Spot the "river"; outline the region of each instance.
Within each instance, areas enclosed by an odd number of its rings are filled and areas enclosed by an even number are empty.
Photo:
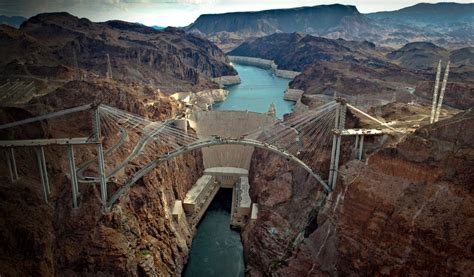
[[[230,214],[232,198],[232,189],[220,189],[198,226],[196,234],[193,240],[189,259],[183,273],[184,277],[239,277],[244,276],[245,268],[240,232],[230,229]],[[226,100],[213,106],[214,110],[245,110],[257,112],[267,112],[271,103],[275,104],[278,118],[282,118],[283,114],[291,112],[293,107],[293,102],[283,100],[283,94],[290,80],[277,77],[270,71],[253,66],[235,64],[235,68],[239,73],[241,80],[241,84],[228,87],[229,94]]]

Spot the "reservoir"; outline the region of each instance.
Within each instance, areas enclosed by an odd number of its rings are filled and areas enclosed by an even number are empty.
[[[225,102],[214,104],[213,109],[218,110],[228,110],[245,111],[245,110],[262,113],[267,112],[271,103],[275,104],[278,118],[282,118],[284,113],[291,113],[294,102],[283,100],[283,96],[290,80],[278,77],[269,70],[247,65],[234,64],[235,68],[238,72],[241,79],[241,84],[230,86],[226,88],[230,92]]]
[[[239,232],[230,228],[230,215],[232,200],[232,190],[221,188],[212,202],[198,226],[192,245],[188,262],[183,272],[184,277],[209,277],[213,276],[224,277],[243,277],[245,273],[245,265],[243,255],[243,249]],[[282,118],[284,113],[291,113],[293,106],[293,102],[283,100],[283,94],[290,80],[277,77],[269,70],[251,66],[234,64],[241,78],[241,84],[227,87],[229,94],[226,101],[213,105],[214,110],[235,110],[240,111],[267,112],[271,103],[275,104],[278,119]]]

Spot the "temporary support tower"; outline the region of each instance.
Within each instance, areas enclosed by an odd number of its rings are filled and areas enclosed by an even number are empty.
[[[440,94],[439,95],[439,99],[438,96],[439,84],[441,72],[441,59],[438,64],[436,77],[433,95],[431,114],[430,118],[430,122],[431,124],[438,121],[443,100],[447,83],[449,72],[450,61],[448,61],[445,72],[442,85]]]

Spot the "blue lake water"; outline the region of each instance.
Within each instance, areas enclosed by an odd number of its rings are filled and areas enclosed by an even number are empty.
[[[294,102],[283,100],[283,96],[284,92],[287,87],[290,80],[277,77],[269,70],[264,69],[253,66],[235,64],[235,67],[239,74],[241,79],[241,84],[230,86],[226,88],[230,92],[225,102],[217,103],[213,106],[213,110],[232,110],[262,112],[267,112],[271,103],[274,103],[276,108],[278,118],[282,118],[283,114],[291,112],[294,104]]]
[[[232,189],[220,189],[197,228],[196,234],[193,239],[192,246],[188,262],[183,272],[183,277],[243,277],[245,273],[245,265],[243,255],[243,249],[239,232],[234,230],[230,229],[230,216],[232,197]],[[256,67],[237,64],[235,66],[241,78],[241,84],[227,87],[230,93],[226,100],[213,106],[214,110],[235,110],[261,112],[267,112],[271,103],[275,104],[278,118],[282,118],[283,114],[291,112],[293,107],[293,102],[283,100],[284,90],[288,87],[289,80],[277,77],[270,71]]]

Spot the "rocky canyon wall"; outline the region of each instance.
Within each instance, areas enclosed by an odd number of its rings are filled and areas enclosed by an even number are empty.
[[[79,183],[79,208],[72,209],[71,186],[65,147],[46,147],[45,152],[51,188],[51,195],[48,202],[44,200],[35,161],[34,150],[16,148],[16,158],[19,168],[20,180],[12,184],[9,179],[8,169],[3,162],[0,167],[1,201],[0,262],[1,276],[24,276],[31,275],[54,276],[75,276],[93,274],[132,276],[178,276],[182,270],[188,254],[193,232],[181,223],[174,220],[171,214],[175,199],[184,199],[186,192],[202,174],[203,164],[200,152],[192,153],[174,159],[155,169],[140,180],[107,212],[101,209],[98,185],[93,183]],[[12,121],[38,114],[90,103],[95,101],[114,106],[154,120],[163,120],[175,116],[180,109],[179,103],[156,92],[151,96],[143,97],[142,86],[128,86],[107,82],[71,82],[47,96],[36,98],[28,107],[1,109],[2,122]],[[79,135],[83,131],[90,131],[92,125],[89,114],[79,114],[72,117],[40,123],[1,133],[2,140],[20,136],[24,138],[47,137],[64,137],[68,135]],[[106,166],[111,167],[126,157],[139,136],[131,133],[126,144],[111,157],[106,157]],[[77,165],[96,156],[93,147],[74,147]],[[154,157],[138,156],[125,171],[126,176],[148,162]],[[108,183],[109,195],[122,185],[120,181],[111,179]],[[147,149],[152,153],[160,151],[160,145],[152,145]],[[98,174],[93,166],[92,173]]]
[[[474,160],[473,151],[474,113],[470,111],[422,128],[392,147],[385,148],[372,154],[364,162],[343,160],[340,178],[335,190],[326,201],[323,209],[306,222],[305,236],[300,245],[288,251],[287,245],[293,241],[287,237],[295,232],[295,219],[304,214],[311,218],[306,202],[298,200],[298,187],[309,189],[315,186],[307,182],[294,182],[298,178],[303,181],[305,174],[284,164],[276,157],[270,157],[269,163],[262,163],[255,159],[252,169],[253,201],[259,202],[261,210],[258,221],[247,225],[243,233],[243,238],[248,275],[253,276],[306,276],[367,275],[413,276],[448,275],[469,276],[473,274],[473,208]],[[309,202],[316,203],[314,192],[312,198],[308,197]]]

